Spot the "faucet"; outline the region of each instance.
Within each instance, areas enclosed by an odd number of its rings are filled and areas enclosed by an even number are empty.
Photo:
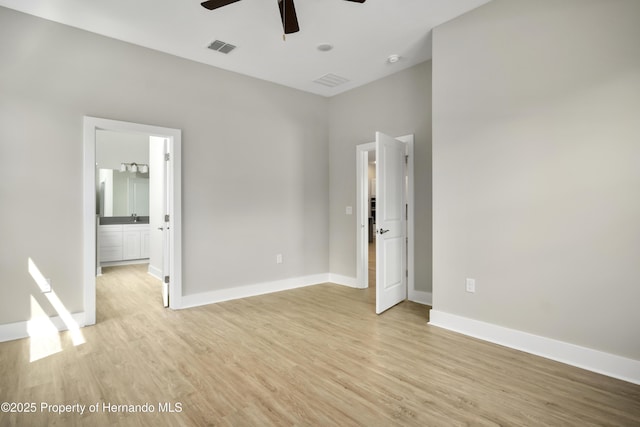
[[[133,222],[136,223],[138,219],[138,217],[136,213],[132,213]]]

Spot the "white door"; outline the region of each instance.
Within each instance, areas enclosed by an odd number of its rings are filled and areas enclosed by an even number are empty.
[[[170,280],[171,274],[170,270],[171,244],[170,235],[171,237],[170,228],[171,220],[169,215],[171,206],[170,191],[171,186],[170,163],[171,155],[169,149],[169,139],[164,139],[164,156],[163,193],[164,204],[163,231],[163,281],[162,294],[164,307],[169,307],[169,298]]]
[[[150,136],[150,153],[149,176],[150,194],[149,198],[150,206],[150,246],[149,255],[150,261],[149,272],[162,281],[162,297],[164,306],[168,307],[169,284],[167,278],[170,278],[169,268],[170,248],[168,223],[165,216],[169,213],[168,204],[170,200],[167,196],[169,187],[168,182],[168,162],[166,157],[168,146],[167,138]]]
[[[405,179],[406,147],[404,143],[382,133],[376,131],[376,284],[376,313],[379,314],[407,298],[406,275],[406,250]]]

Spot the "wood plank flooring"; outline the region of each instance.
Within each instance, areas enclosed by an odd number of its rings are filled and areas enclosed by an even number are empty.
[[[0,401],[87,405],[84,413],[0,413],[0,426],[271,426],[449,426],[468,425],[491,426],[640,426],[640,386],[599,375],[427,325],[428,307],[407,301],[376,317],[371,295],[375,287],[362,290],[327,284],[174,312],[161,307],[160,284],[145,273],[145,265],[106,269],[97,286],[98,324],[81,330],[86,343],[74,346],[68,332],[59,334],[61,351],[30,362],[31,345],[36,338],[0,343]],[[142,405],[146,403],[154,407],[154,413],[109,412],[100,405]],[[159,412],[158,403],[180,404],[181,412]],[[99,403],[99,410],[90,414],[88,406]]]

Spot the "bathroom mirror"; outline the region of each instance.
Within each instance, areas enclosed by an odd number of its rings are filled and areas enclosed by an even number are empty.
[[[98,186],[98,212],[101,217],[115,217],[130,216],[134,214],[138,216],[149,216],[149,174],[137,172],[121,172],[120,170],[106,169],[99,169],[97,182]]]

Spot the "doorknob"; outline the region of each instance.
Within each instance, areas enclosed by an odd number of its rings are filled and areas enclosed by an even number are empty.
[[[157,229],[162,231],[163,229],[164,231],[164,227],[158,227]]]
[[[386,230],[381,228],[378,232],[380,233],[378,234],[384,234],[389,231],[388,229]]]

